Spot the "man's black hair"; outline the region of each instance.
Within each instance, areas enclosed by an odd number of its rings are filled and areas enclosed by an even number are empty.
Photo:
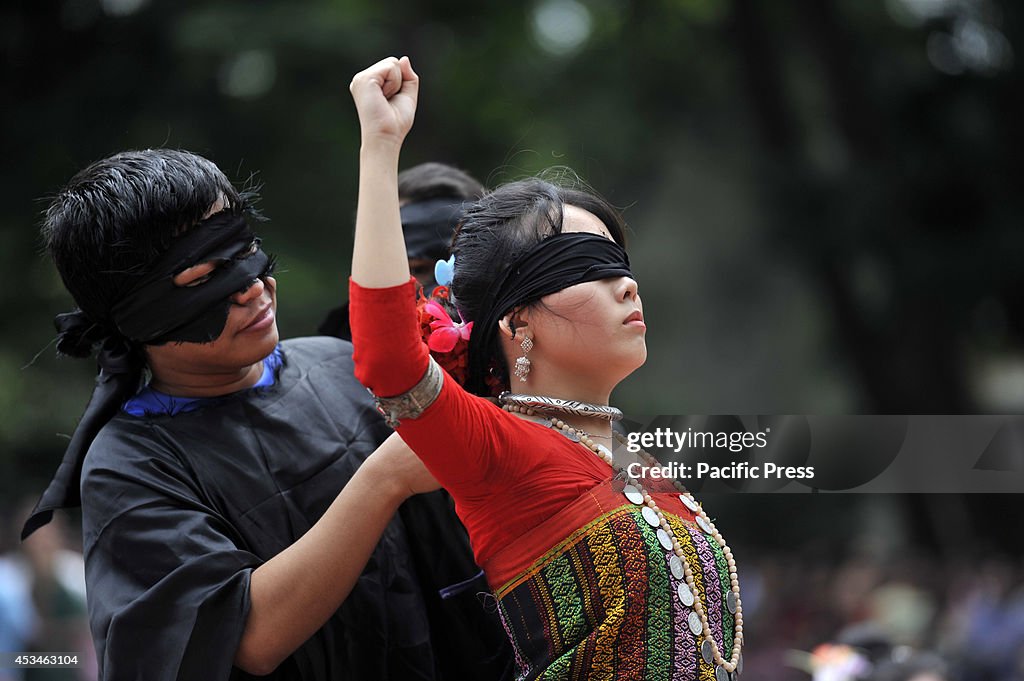
[[[434,198],[454,198],[468,200],[478,200],[486,191],[481,183],[465,172],[455,167],[440,162],[426,162],[402,171],[398,176],[398,191],[401,202],[416,202]]]
[[[81,171],[55,196],[45,214],[41,231],[47,248],[67,289],[83,312],[99,324],[108,324],[111,307],[128,291],[150,262],[166,249],[172,237],[199,221],[222,194],[235,214],[248,209],[255,197],[253,192],[240,193],[213,162],[190,152],[166,149],[149,149],[123,152],[94,163]]]

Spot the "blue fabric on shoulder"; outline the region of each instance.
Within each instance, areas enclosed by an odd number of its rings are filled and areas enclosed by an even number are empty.
[[[136,417],[165,415],[172,416],[180,413],[193,411],[205,405],[219,401],[224,398],[192,398],[169,395],[156,390],[147,385],[134,396],[125,402],[121,409],[125,412]],[[276,381],[277,371],[282,363],[282,355],[281,346],[277,345],[271,354],[263,360],[263,372],[260,379],[251,389],[268,387],[273,385]]]

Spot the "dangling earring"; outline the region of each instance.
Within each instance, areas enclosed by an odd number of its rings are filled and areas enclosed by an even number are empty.
[[[522,383],[526,381],[532,367],[531,361],[528,359],[527,355],[534,346],[532,339],[528,337],[524,337],[521,346],[524,355],[516,359],[514,373]]]

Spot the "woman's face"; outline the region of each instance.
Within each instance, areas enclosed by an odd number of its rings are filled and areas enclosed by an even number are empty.
[[[648,356],[645,339],[646,328],[637,282],[630,277],[618,277],[575,285],[541,298],[541,304],[531,307],[529,320],[535,343],[536,354],[564,369],[579,371],[587,375],[599,373],[614,384],[642,365]],[[588,232],[611,238],[607,227],[592,213],[572,205],[564,207],[563,232]]]

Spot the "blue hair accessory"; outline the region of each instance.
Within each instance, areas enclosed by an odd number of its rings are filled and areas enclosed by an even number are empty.
[[[438,285],[448,287],[453,280],[455,264],[455,256],[453,253],[448,260],[438,260],[435,265],[434,270],[434,278]]]

